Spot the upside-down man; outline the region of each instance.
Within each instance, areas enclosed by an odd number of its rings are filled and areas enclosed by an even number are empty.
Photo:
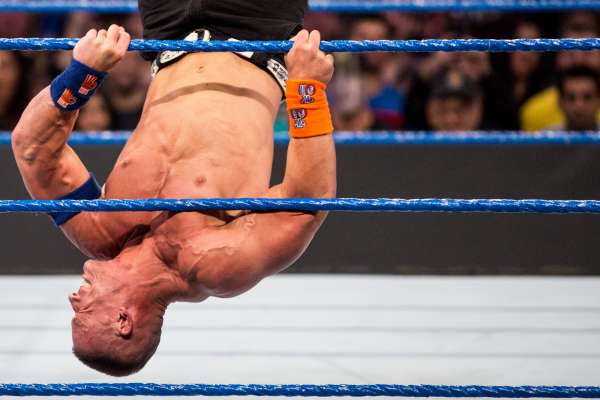
[[[142,199],[147,198],[336,197],[335,151],[325,89],[333,74],[333,58],[319,51],[320,33],[300,31],[307,0],[193,0],[189,2],[140,0],[140,9],[147,39],[227,40],[294,39],[294,47],[284,60],[282,55],[217,53],[191,54],[168,52],[158,55],[152,67],[156,75],[149,89],[141,119],[102,190],[67,142],[81,108],[92,95],[105,76],[125,55],[131,37],[121,27],[113,25],[107,30],[91,31],[75,46],[72,65],[31,101],[13,133],[13,151],[25,184],[33,199]],[[75,246],[92,259],[84,264],[83,286],[69,297],[76,315],[71,322],[75,355],[88,366],[119,377],[141,370],[154,353],[159,343],[164,312],[169,304],[177,301],[200,302],[211,296],[231,297],[244,293],[266,277],[284,270],[304,252],[326,216],[322,213],[281,212],[91,213],[55,213],[50,216]],[[291,123],[289,148],[284,180],[280,185],[269,187],[272,163],[274,121],[285,92]]]

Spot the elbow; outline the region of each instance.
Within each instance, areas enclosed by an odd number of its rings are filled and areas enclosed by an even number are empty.
[[[33,141],[30,134],[25,130],[18,127],[11,133],[11,143],[13,152],[15,157],[18,161],[23,162],[29,165],[33,164],[38,157],[39,153],[38,148]]]

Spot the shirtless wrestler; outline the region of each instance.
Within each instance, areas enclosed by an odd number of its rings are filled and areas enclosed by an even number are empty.
[[[222,39],[294,39],[294,46],[288,56],[226,53],[158,54],[153,68],[157,74],[150,86],[139,125],[123,150],[102,191],[67,141],[78,115],[77,109],[91,96],[103,78],[124,56],[131,38],[122,28],[114,25],[107,30],[89,31],[73,51],[74,63],[30,102],[13,134],[13,150],[22,178],[33,199],[95,199],[286,197],[336,197],[336,165],[331,123],[324,90],[333,73],[333,58],[319,51],[320,33],[300,31],[306,0],[240,0],[140,1],[146,38],[199,40]],[[200,302],[211,296],[224,298],[236,296],[252,288],[264,278],[288,268],[305,250],[327,215],[297,212],[258,213],[233,212],[151,213],[59,213],[50,215],[74,245],[92,259],[84,264],[83,286],[68,297],[76,314],[72,321],[73,351],[88,366],[113,376],[124,376],[140,370],[154,354],[160,340],[163,316],[168,305],[177,301]],[[285,175],[282,184],[269,188],[272,164],[274,120],[285,92],[292,126]],[[287,71],[289,75],[287,90],[282,88]]]

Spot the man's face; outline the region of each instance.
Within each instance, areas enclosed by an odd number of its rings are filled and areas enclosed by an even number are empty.
[[[600,94],[593,80],[589,78],[581,77],[566,79],[563,84],[563,93],[560,99],[560,105],[566,116],[568,128],[578,130],[595,130],[597,127],[596,119],[597,115],[600,110]]]
[[[454,131],[475,130],[480,127],[482,115],[482,107],[480,98],[472,101],[467,101],[458,97],[448,97],[446,98],[434,98],[429,101],[427,107],[427,117],[428,123],[432,129],[440,131]]]
[[[78,291],[69,295],[69,300],[75,314],[72,320],[72,327],[73,341],[81,346],[86,346],[93,336],[104,333],[110,324],[113,307],[112,303],[113,298],[110,294],[110,289],[106,287],[102,274],[102,269],[98,262],[94,261],[89,261],[84,264],[83,282]]]

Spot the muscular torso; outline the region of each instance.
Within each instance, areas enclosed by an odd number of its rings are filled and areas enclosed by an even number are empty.
[[[190,54],[158,74],[149,90],[142,117],[136,130],[121,154],[105,185],[105,197],[136,199],[152,198],[255,197],[265,193],[269,186],[273,151],[272,129],[280,101],[280,91],[273,79],[262,70],[232,54]],[[156,214],[123,213],[115,216],[115,230],[119,231],[140,225],[149,225]]]
[[[150,198],[218,198],[259,197],[266,194],[269,188],[273,154],[273,127],[281,98],[280,88],[268,74],[233,54],[190,54],[171,66],[161,71],[151,84],[139,125],[123,150],[106,183],[103,196],[107,198],[141,199]],[[249,221],[240,222],[237,230],[228,228],[240,213],[193,213],[171,214],[158,213],[113,213],[102,221],[104,234],[113,239],[109,249],[94,249],[95,253],[112,256],[131,242],[152,243],[164,263],[193,280],[191,271],[198,269],[196,253],[221,251],[227,257],[232,255],[238,243],[251,233],[252,216],[244,216]],[[72,232],[71,237],[82,248],[87,247]]]

